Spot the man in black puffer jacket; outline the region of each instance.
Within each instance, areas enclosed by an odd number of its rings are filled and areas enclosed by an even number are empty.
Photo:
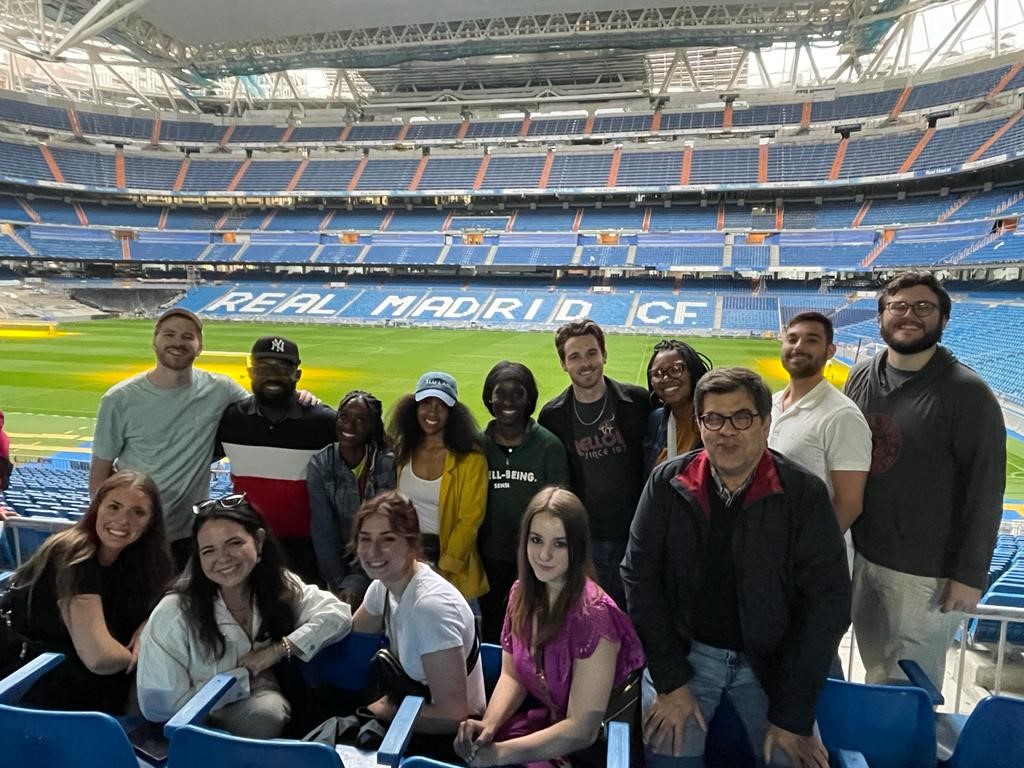
[[[812,732],[817,698],[841,638],[849,625],[851,590],[844,543],[823,481],[766,447],[771,411],[771,392],[756,373],[738,367],[711,371],[698,382],[694,401],[704,447],[656,467],[640,499],[622,569],[629,610],[649,658],[645,686],[644,734],[650,766],[702,766],[705,724],[710,721],[723,692],[727,692],[745,724],[755,754],[770,756],[777,747],[795,765],[828,766],[827,752]]]

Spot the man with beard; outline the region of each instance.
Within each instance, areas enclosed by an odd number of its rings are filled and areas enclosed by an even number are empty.
[[[896,661],[905,657],[916,661],[941,689],[947,652],[962,611],[973,611],[986,584],[987,572],[1001,518],[1006,465],[1004,424],[1000,407],[985,382],[938,343],[951,315],[951,297],[931,273],[903,273],[886,285],[878,299],[878,324],[887,349],[852,368],[845,391],[863,411],[873,434],[872,466],[865,491],[863,513],[852,528],[855,547],[853,623],[869,683],[901,680]]]
[[[583,502],[588,512],[592,538],[593,557],[598,583],[624,609],[625,597],[618,567],[625,552],[629,529],[644,482],[643,439],[651,406],[646,390],[603,376],[607,358],[604,334],[599,325],[589,318],[564,325],[556,331],[555,344],[562,368],[570,378],[571,386],[544,405],[537,421],[559,439],[568,453],[571,489]]]
[[[252,347],[248,369],[254,394],[225,408],[216,436],[218,453],[230,459],[234,492],[245,494],[251,505],[263,514],[288,556],[290,568],[308,583],[322,583],[310,534],[310,513],[306,477],[307,466],[312,456],[335,440],[335,411],[323,404],[301,405],[296,394],[296,385],[301,376],[299,352],[296,343],[281,337],[265,337],[257,340]]]
[[[118,383],[105,393],[99,406],[90,467],[89,488],[91,496],[113,472],[116,464],[118,470],[132,469],[149,473],[160,491],[167,536],[178,568],[182,568],[189,555],[193,505],[209,497],[210,468],[217,424],[226,406],[247,396],[246,391],[228,377],[192,367],[203,346],[203,327],[201,319],[186,308],[174,307],[164,312],[158,319],[154,330],[153,345],[157,367]]]
[[[768,439],[769,447],[802,465],[824,481],[829,491],[841,531],[847,535],[849,560],[852,567],[852,542],[847,532],[862,510],[864,488],[871,463],[871,434],[863,415],[855,403],[826,381],[823,369],[835,353],[832,322],[819,312],[803,312],[791,318],[782,336],[781,363],[790,377],[789,386],[773,396],[772,421]]]

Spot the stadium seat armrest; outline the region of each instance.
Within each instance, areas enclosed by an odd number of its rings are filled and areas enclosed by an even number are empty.
[[[836,764],[841,768],[870,768],[868,763],[863,754],[859,752],[839,749],[836,753]]]
[[[377,753],[378,764],[397,768],[399,764],[411,738],[414,724],[424,703],[424,698],[417,696],[406,696],[391,723]]]
[[[607,743],[606,762],[607,768],[627,768],[630,764],[630,735],[629,724],[622,722],[612,721],[607,724]]]
[[[201,724],[221,699],[238,682],[232,674],[218,674],[207,683],[164,725],[164,733],[168,740],[172,739],[177,730],[187,725]]]
[[[44,653],[24,665],[0,681],[0,704],[12,705],[17,703],[25,692],[42,676],[63,662],[65,655],[58,653]]]
[[[905,659],[900,659],[898,664],[909,680],[911,684],[922,689],[926,692],[934,706],[939,706],[944,704],[944,697],[941,692],[931,680],[916,661]]]

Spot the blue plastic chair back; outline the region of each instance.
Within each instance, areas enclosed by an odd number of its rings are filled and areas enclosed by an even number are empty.
[[[324,648],[311,660],[301,666],[304,682],[311,687],[330,686],[350,691],[361,691],[370,684],[370,661],[375,653],[387,643],[382,635],[351,632],[341,640]]]
[[[910,686],[887,686],[853,683],[828,679],[819,698],[816,712],[818,726],[824,744],[831,754],[843,749],[862,753],[871,768],[933,768],[936,760],[936,737],[934,715],[930,699],[924,690]]]
[[[96,712],[64,712],[27,709],[0,704],[0,765],[27,768],[139,768],[139,762],[122,728],[112,716]]]
[[[300,741],[251,739],[233,736],[227,733],[190,725],[179,728],[170,740],[167,768],[196,768],[200,766],[234,766],[240,768],[279,768],[284,765],[290,768],[342,768],[342,763],[335,750],[326,744]]]
[[[1024,763],[1024,701],[1000,696],[990,696],[979,702],[965,724],[952,755],[946,765],[950,768],[1020,768]]]

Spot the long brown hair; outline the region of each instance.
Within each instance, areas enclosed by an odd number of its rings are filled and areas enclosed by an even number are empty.
[[[570,491],[557,486],[549,486],[540,490],[532,499],[526,508],[521,522],[517,557],[519,586],[510,598],[509,609],[513,633],[524,640],[530,630],[532,619],[536,617],[537,634],[532,643],[540,648],[555,638],[563,627],[566,616],[582,597],[587,579],[594,577],[588,519],[586,511],[580,499]],[[561,521],[564,528],[569,557],[565,583],[553,605],[549,605],[546,587],[535,575],[528,559],[527,550],[532,520],[541,513],[549,514]]]
[[[97,555],[99,544],[96,526],[99,509],[107,495],[116,489],[129,487],[141,490],[150,501],[151,515],[149,523],[139,539],[125,548],[119,555],[132,583],[128,585],[146,600],[148,606],[152,607],[164,590],[172,574],[172,566],[165,531],[161,501],[157,487],[148,475],[134,471],[123,471],[111,475],[100,487],[80,520],[70,528],[50,536],[27,562],[19,568],[13,582],[18,586],[33,589],[50,564],[55,568],[55,589],[58,600],[68,600],[74,596],[73,567]]]

